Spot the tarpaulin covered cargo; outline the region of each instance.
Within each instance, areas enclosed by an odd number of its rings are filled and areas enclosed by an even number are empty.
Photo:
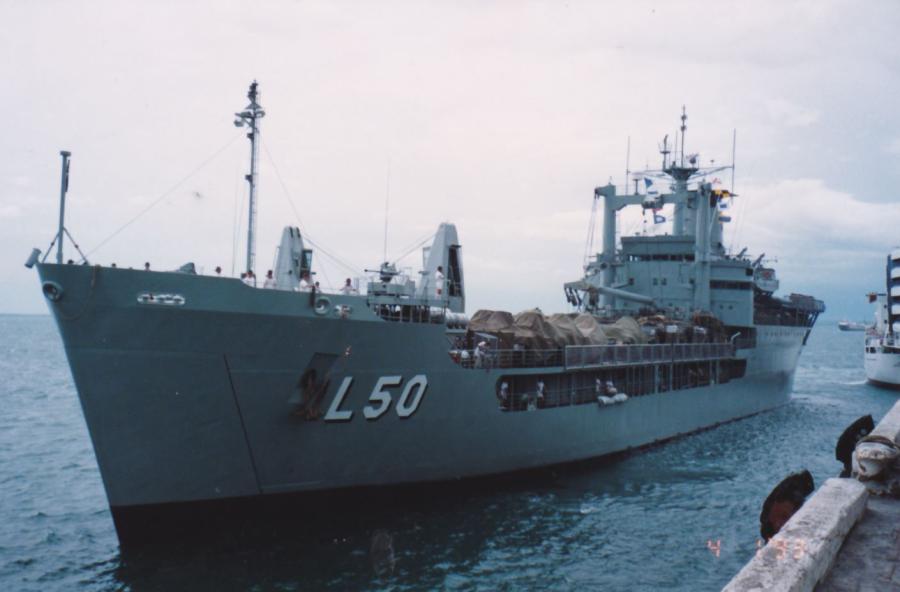
[[[529,310],[515,314],[515,322],[513,327],[515,343],[532,350],[555,349],[562,346],[557,342],[561,341],[558,332],[543,314],[537,310]]]
[[[467,327],[469,335],[482,334],[488,334],[497,338],[497,342],[496,347],[503,349],[512,349],[514,341],[514,334],[513,330],[514,318],[512,314],[506,311],[478,310],[469,321]]]
[[[556,332],[556,341],[558,345],[587,345],[591,343],[580,331],[574,320],[574,315],[558,313],[550,316],[548,320],[549,324],[553,327]]]
[[[514,316],[504,311],[479,310],[473,316],[468,325],[469,334],[490,334],[498,339],[498,347],[509,350],[516,344],[528,350],[547,350],[556,349],[570,345],[605,345],[611,342],[625,344],[646,343],[647,339],[638,323],[632,317],[624,317],[612,324],[602,324],[590,314],[555,314],[548,317],[536,309],[520,312]]]
[[[624,344],[641,344],[647,342],[647,338],[637,321],[631,317],[626,316],[619,319],[611,325],[603,325],[605,334],[611,339],[615,339],[617,343]]]
[[[577,315],[574,320],[575,325],[590,345],[604,345],[608,343],[609,339],[602,326],[593,315],[583,313]]]
[[[514,318],[512,314],[506,311],[478,310],[468,322],[467,328],[474,332],[484,332],[488,333],[511,330],[514,323]]]

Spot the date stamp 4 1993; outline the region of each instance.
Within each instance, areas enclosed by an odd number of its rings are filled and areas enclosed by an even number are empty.
[[[805,539],[801,538],[780,538],[771,540],[771,544],[776,551],[776,559],[780,561],[783,560],[799,560],[807,553],[807,543]],[[706,543],[707,549],[711,552],[714,557],[719,558],[722,551],[722,539],[708,539]],[[756,544],[756,555],[759,556],[763,551],[767,544],[761,539],[757,539]]]

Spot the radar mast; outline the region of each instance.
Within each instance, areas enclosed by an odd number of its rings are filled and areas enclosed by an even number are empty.
[[[250,102],[244,111],[235,114],[234,126],[239,127],[248,125],[250,129],[247,136],[251,143],[251,150],[250,173],[244,176],[249,185],[249,203],[248,226],[247,253],[246,271],[251,271],[255,266],[256,216],[257,212],[256,197],[258,170],[258,154],[259,120],[265,116],[265,112],[258,102],[258,84],[255,80],[251,83],[247,96]]]

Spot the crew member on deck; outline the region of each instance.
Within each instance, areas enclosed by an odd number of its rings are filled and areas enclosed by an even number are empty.
[[[535,407],[543,407],[545,400],[545,384],[541,377],[539,378],[536,387],[536,393],[535,399],[533,403]]]
[[[501,384],[499,392],[498,397],[500,401],[500,405],[501,409],[506,409],[508,405],[510,396],[510,391],[508,382],[504,381]]]
[[[485,358],[487,351],[487,343],[484,341],[480,341],[477,345],[474,352],[475,362],[475,367],[480,368],[484,367],[485,363]]]
[[[276,289],[276,281],[273,275],[273,270],[268,270],[264,283],[264,289]]]
[[[350,278],[346,278],[344,286],[340,290],[342,294],[348,295],[355,294],[356,290],[353,286]]]
[[[442,266],[438,266],[434,274],[434,280],[436,295],[438,298],[442,298],[445,277],[442,268]]]
[[[301,277],[298,287],[297,286],[297,291],[311,291],[312,287],[308,273],[304,272]]]

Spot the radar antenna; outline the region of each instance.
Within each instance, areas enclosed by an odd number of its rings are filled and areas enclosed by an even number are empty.
[[[251,152],[250,173],[244,176],[249,185],[249,204],[248,227],[247,256],[246,271],[254,269],[255,259],[256,222],[257,208],[256,199],[258,171],[258,158],[259,120],[265,116],[265,112],[258,102],[258,83],[254,80],[250,86],[247,96],[250,102],[244,111],[235,114],[234,126],[239,127],[247,125],[251,128],[247,135],[251,143]]]
[[[668,134],[666,134],[663,139],[662,143],[658,151],[662,154],[663,158],[662,170],[666,170],[668,167],[668,156],[671,152],[668,147]]]

